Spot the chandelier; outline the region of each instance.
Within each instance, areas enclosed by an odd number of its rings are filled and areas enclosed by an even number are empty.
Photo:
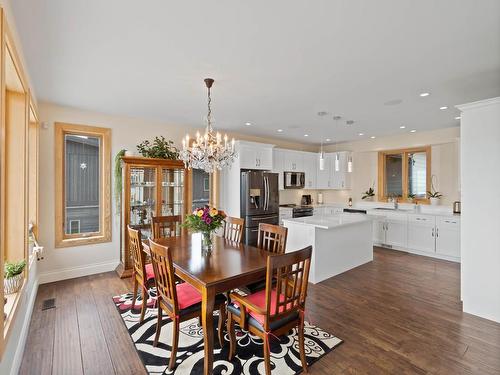
[[[212,173],[216,170],[221,170],[225,167],[229,167],[233,163],[235,156],[234,137],[229,143],[226,133],[223,138],[219,132],[215,133],[212,126],[211,90],[214,80],[207,77],[204,81],[208,90],[208,104],[207,125],[204,134],[196,133],[196,138],[190,143],[191,138],[188,133],[182,141],[182,150],[179,155],[187,168],[201,169],[208,173]]]

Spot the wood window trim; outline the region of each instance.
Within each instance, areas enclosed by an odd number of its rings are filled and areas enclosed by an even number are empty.
[[[111,133],[111,129],[107,128],[64,123],[55,123],[55,248],[79,246],[107,242],[111,242]],[[99,137],[101,141],[100,164],[100,184],[99,188],[101,193],[99,196],[100,230],[99,232],[80,234],[65,234],[65,214],[64,216],[65,200],[65,163],[65,147],[64,134],[78,134]]]
[[[385,174],[386,167],[385,163],[387,155],[398,154],[403,154],[402,171],[402,175],[403,179],[402,183],[403,191],[403,195],[402,199],[407,199],[408,185],[408,175],[407,171],[408,161],[408,154],[416,152],[426,152],[426,191],[430,190],[431,184],[431,162],[432,158],[431,151],[431,146],[424,146],[418,147],[400,149],[379,151],[378,154],[378,201],[387,201],[388,198],[386,193]],[[419,203],[428,204],[430,199],[426,198],[416,198],[415,201]]]

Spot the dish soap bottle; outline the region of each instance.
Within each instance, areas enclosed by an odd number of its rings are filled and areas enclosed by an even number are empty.
[[[353,198],[349,197],[348,204],[349,207],[352,207],[352,199]]]

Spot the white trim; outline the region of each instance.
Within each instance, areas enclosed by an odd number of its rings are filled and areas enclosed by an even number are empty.
[[[493,97],[495,98],[491,98],[474,102],[458,105],[454,106],[461,111],[478,108],[491,105],[500,103],[500,97]]]
[[[18,374],[21,365],[28,333],[30,324],[38,289],[39,283],[39,278],[36,278],[32,287],[32,291],[29,298],[27,307],[17,345],[11,366],[10,375],[14,375]]]
[[[79,267],[74,267],[50,271],[50,272],[41,273],[39,276],[39,285],[43,284],[57,281],[80,277],[100,273],[107,272],[115,270],[119,263],[115,261],[111,262],[108,262],[92,264]]]

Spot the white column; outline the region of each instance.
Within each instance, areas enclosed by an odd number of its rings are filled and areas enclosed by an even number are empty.
[[[500,322],[500,160],[500,97],[478,102],[456,106],[461,112],[461,192],[462,196],[461,241],[461,290],[464,311],[481,317]]]

